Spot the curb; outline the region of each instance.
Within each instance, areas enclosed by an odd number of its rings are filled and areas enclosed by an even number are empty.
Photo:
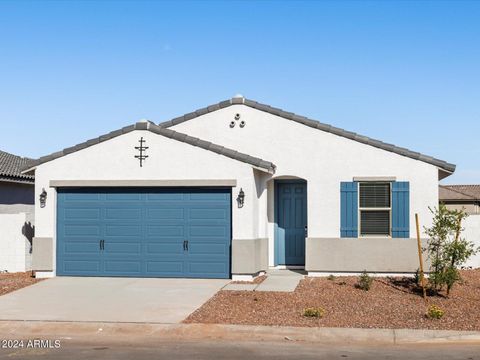
[[[74,340],[100,341],[105,340],[127,342],[141,339],[144,342],[155,342],[162,339],[167,340],[231,340],[254,341],[286,341],[332,343],[360,343],[397,345],[404,344],[453,343],[461,343],[480,344],[480,332],[472,331],[393,329],[326,328],[314,328],[267,326],[234,325],[212,324],[163,324],[139,323],[66,322],[22,321],[0,321],[0,337],[4,339],[36,338],[60,338]]]

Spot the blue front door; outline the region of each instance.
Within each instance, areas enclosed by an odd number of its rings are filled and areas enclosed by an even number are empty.
[[[231,208],[231,189],[151,188],[84,188],[82,189],[59,189],[57,200],[57,275],[90,276],[172,277],[215,278],[230,278]]]
[[[276,263],[280,265],[305,265],[305,241],[307,221],[307,186],[306,182],[294,181],[277,181],[275,184],[277,193],[276,196],[276,251],[277,259]]]

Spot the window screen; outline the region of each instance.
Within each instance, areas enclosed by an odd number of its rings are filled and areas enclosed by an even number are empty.
[[[366,236],[370,235],[377,236],[390,236],[391,190],[391,183],[359,183],[360,220],[360,234]]]

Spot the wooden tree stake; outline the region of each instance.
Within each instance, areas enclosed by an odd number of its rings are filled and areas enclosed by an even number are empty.
[[[415,215],[416,225],[417,238],[418,252],[419,260],[420,268],[419,266],[420,272],[420,280],[422,288],[423,294],[424,301],[427,302],[426,291],[424,279],[423,258],[421,243],[420,233],[419,220],[417,212]]]

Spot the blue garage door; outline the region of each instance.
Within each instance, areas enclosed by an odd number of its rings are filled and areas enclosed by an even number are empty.
[[[59,189],[57,201],[57,275],[88,276],[172,277],[213,278],[230,278],[231,210],[231,189],[151,188],[83,188],[81,189]]]

